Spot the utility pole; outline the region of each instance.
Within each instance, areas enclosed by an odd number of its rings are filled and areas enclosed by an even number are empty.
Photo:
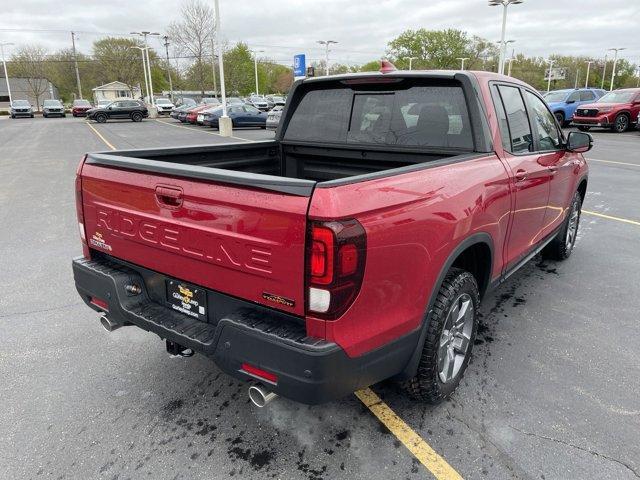
[[[12,43],[0,43],[0,52],[2,56],[2,59],[4,71],[6,85],[8,93],[10,106],[12,102],[12,96],[10,87],[9,78],[7,72],[6,61],[4,51],[4,47],[6,46],[10,46],[15,45]]]
[[[329,40],[321,40],[316,42],[322,45],[325,45],[325,75],[329,76],[329,50],[330,44],[335,44],[339,43],[337,41]]]
[[[144,78],[145,84],[145,88],[147,97],[149,97],[149,82],[147,76],[146,60],[145,51],[145,47],[144,47],[135,46],[130,48],[135,49],[136,49],[140,50],[142,55],[143,69]]]
[[[553,58],[549,60],[546,61],[549,63],[549,70],[547,88],[547,92],[551,91],[550,90],[550,87],[552,74],[552,70],[554,62]]]
[[[607,54],[605,54],[603,68],[601,83],[601,89],[604,89],[604,84],[606,73],[607,58]]]
[[[613,89],[616,71],[617,62],[618,58],[618,52],[626,49],[626,47],[622,47],[620,48],[612,48],[607,50],[611,51],[615,51],[614,56],[613,67],[610,86],[610,91],[614,90]]]
[[[170,98],[172,102],[173,100],[173,92],[172,79],[170,70],[169,53],[168,49],[169,45],[169,38],[166,34],[165,36],[163,36],[166,55],[167,70],[167,74],[169,83],[170,91]]]
[[[594,62],[592,61],[586,61],[587,65],[587,69],[585,83],[585,88],[588,88],[589,77],[590,69],[590,65]]]
[[[214,94],[217,99],[218,97],[216,73],[216,69],[215,58],[216,58],[215,51],[215,29],[211,39],[212,71],[213,80]]]
[[[79,98],[82,99],[83,97],[81,84],[78,65],[76,49],[75,42],[75,34],[72,30],[71,34],[72,42],[72,50],[73,52],[75,69],[77,84]]]
[[[465,61],[469,59],[468,57],[457,57],[456,59],[461,61],[461,70],[464,70],[464,65]]]
[[[143,54],[146,55],[146,63],[148,75],[148,84],[150,92],[150,100],[151,106],[155,108],[155,102],[153,94],[153,87],[151,75],[150,58],[148,54],[149,49],[148,45],[147,36],[160,36],[160,33],[154,32],[144,31],[139,32],[131,32],[132,35],[136,35],[144,37],[144,45],[145,49]]]

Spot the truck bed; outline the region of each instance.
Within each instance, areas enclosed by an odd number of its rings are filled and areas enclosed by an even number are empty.
[[[288,143],[271,140],[244,144],[214,145],[153,149],[144,149],[88,154],[87,163],[189,178],[195,178],[254,187],[309,197],[316,183],[347,179],[366,180],[370,175],[382,172],[402,173],[404,168],[431,162],[446,160],[456,156],[463,158],[468,157],[468,153],[461,155],[457,152],[392,151],[374,146],[366,147],[335,147]]]

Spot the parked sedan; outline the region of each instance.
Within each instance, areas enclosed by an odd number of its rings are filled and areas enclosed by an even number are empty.
[[[246,104],[250,105],[260,110],[265,112],[269,110],[269,105],[267,101],[264,97],[256,95],[252,95],[247,99]]]
[[[191,124],[196,124],[198,114],[203,111],[211,108],[211,105],[202,104],[188,110],[188,112],[185,117],[185,122],[187,122]]]
[[[269,105],[271,109],[276,106],[283,106],[285,105],[285,101],[284,97],[276,95],[269,95],[265,97],[265,98]]]
[[[276,129],[280,121],[282,113],[285,108],[281,105],[276,105],[267,113],[266,126],[267,129],[274,130]]]
[[[172,110],[170,114],[171,118],[178,119],[180,113],[185,111],[190,108],[194,107],[196,105],[187,104],[183,104],[183,105],[176,107]]]
[[[57,116],[66,117],[65,109],[62,103],[58,100],[52,99],[44,100],[43,107],[43,117],[47,118],[53,116]]]
[[[227,107],[227,113],[231,120],[233,127],[256,127],[265,128],[266,124],[267,114],[249,105],[232,105]],[[219,128],[219,119],[222,115],[223,111],[222,107],[203,113],[203,125],[215,128]]]
[[[135,100],[120,100],[111,103],[105,107],[90,109],[87,113],[87,118],[94,120],[99,123],[103,123],[110,119],[130,119],[135,122],[140,122],[144,118],[148,117],[148,111],[146,106],[143,102]]]
[[[28,117],[33,118],[34,116],[32,107],[28,100],[15,100],[11,103],[10,114],[11,118],[14,119],[18,117]]]
[[[86,100],[82,99],[74,100],[71,110],[73,117],[86,116],[87,111],[93,108],[90,102]]]

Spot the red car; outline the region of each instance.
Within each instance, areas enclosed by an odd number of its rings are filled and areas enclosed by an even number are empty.
[[[624,132],[637,123],[638,116],[640,112],[640,88],[629,88],[612,91],[606,94],[593,103],[580,105],[576,110],[572,122],[576,126],[583,131],[587,131],[594,127],[610,128],[612,131],[620,133]]]
[[[568,258],[574,248],[589,171],[582,154],[591,148],[591,135],[573,131],[565,137],[548,106],[533,88],[513,78],[485,72],[425,71],[398,72],[388,67],[383,71],[305,79],[295,83],[274,140],[233,144],[89,153],[79,164],[76,183],[77,214],[84,255],[73,260],[74,282],[83,301],[100,314],[103,327],[109,331],[131,324],[159,335],[172,355],[204,354],[231,376],[263,385],[250,387],[249,397],[261,407],[277,394],[308,404],[327,402],[389,377],[401,381],[410,396],[437,404],[455,391],[469,362],[479,322],[479,304],[483,296],[539,252],[558,261]]]
[[[86,116],[87,111],[93,108],[90,102],[82,99],[77,99],[79,100],[74,100],[72,107],[72,113],[73,117]]]
[[[197,120],[198,113],[204,110],[211,108],[211,105],[203,104],[188,110],[185,121],[191,124],[196,124]]]

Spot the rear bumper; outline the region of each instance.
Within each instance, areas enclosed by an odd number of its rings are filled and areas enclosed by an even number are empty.
[[[381,348],[357,358],[350,358],[337,344],[306,336],[305,324],[291,319],[289,315],[208,290],[208,297],[223,306],[225,313],[213,321],[209,302],[210,324],[174,311],[161,303],[151,299],[153,284],[163,283],[164,276],[147,270],[107,259],[91,260],[80,257],[72,261],[76,288],[87,305],[99,312],[105,311],[90,302],[92,296],[104,300],[108,306],[107,316],[116,322],[134,325],[189,348],[210,358],[226,373],[243,381],[258,380],[281,396],[306,404],[319,404],[343,397],[358,389],[400,373],[408,363],[417,345],[420,331],[415,331]],[[242,363],[252,364],[277,375],[277,383],[267,382],[253,376],[242,369]],[[142,286],[142,293],[134,296],[126,291],[125,286],[132,283]],[[153,278],[148,287],[144,281]]]

